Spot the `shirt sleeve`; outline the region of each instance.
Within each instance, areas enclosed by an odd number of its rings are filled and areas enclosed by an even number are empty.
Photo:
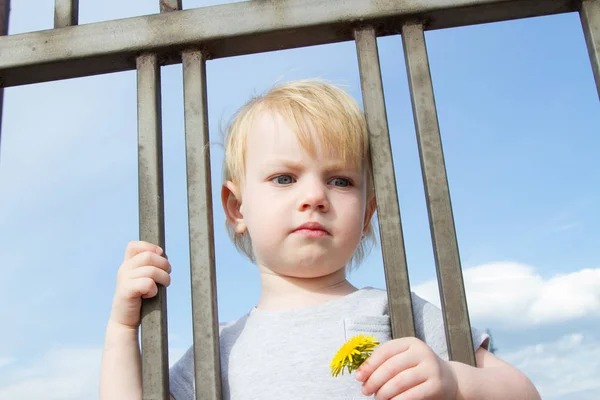
[[[190,347],[178,361],[170,368],[169,374],[170,394],[177,400],[194,400],[195,397],[194,392],[194,358],[193,347]]]
[[[436,306],[413,293],[412,298],[415,323],[416,336],[424,342],[441,358],[445,360],[449,359],[443,320],[442,311]],[[489,335],[475,327],[471,327],[474,352],[481,347],[487,349],[489,344]]]

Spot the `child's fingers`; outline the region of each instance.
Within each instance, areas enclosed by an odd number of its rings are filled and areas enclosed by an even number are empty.
[[[123,269],[125,270],[138,268],[144,266],[154,266],[168,272],[171,272],[171,267],[169,262],[166,258],[159,255],[155,253],[149,251],[145,251],[134,256],[128,260],[123,263]]]
[[[132,292],[136,297],[147,298],[155,297],[158,292],[158,288],[154,280],[147,277],[142,277],[144,278],[139,278],[131,281]]]
[[[406,351],[395,355],[388,359],[371,373],[368,379],[363,383],[362,392],[368,396],[374,393],[379,393],[384,387],[388,386],[385,392],[390,392],[389,382],[396,382],[395,378],[406,373],[405,377],[400,379],[400,383],[408,382],[409,383],[413,381],[411,378],[415,373],[414,367],[418,365],[419,361],[414,352]],[[401,392],[397,391],[392,393],[389,397],[382,398],[388,398]]]
[[[144,241],[130,241],[126,247],[124,261],[126,261],[138,254],[146,251],[153,252],[157,254],[161,255],[163,251],[160,247],[148,242]]]
[[[425,382],[420,383],[401,393],[389,399],[392,400],[412,400],[429,399],[430,390],[429,387],[430,386],[428,381],[423,381]],[[378,397],[375,398],[378,399]]]
[[[422,384],[427,380],[426,374],[422,373],[422,367],[419,366],[406,369],[401,372],[385,382],[376,392],[370,392],[375,394],[375,400],[385,400],[393,398],[396,396],[407,392],[413,388]],[[425,397],[415,397],[420,399]]]
[[[377,368],[378,368],[386,361],[392,357],[409,349],[413,338],[402,338],[389,341],[376,348],[369,358],[358,368],[356,375],[356,379],[360,381],[365,382]]]
[[[143,266],[131,271],[130,277],[133,279],[146,278],[150,278],[155,282],[160,284],[164,286],[170,286],[171,278],[168,272],[153,266]]]

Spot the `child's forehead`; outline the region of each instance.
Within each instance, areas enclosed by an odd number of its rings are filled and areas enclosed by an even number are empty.
[[[282,157],[288,153],[306,152],[311,158],[321,158],[332,164],[342,167],[358,167],[361,163],[363,152],[359,145],[360,141],[349,137],[353,133],[336,131],[313,121],[307,117],[301,121],[291,120],[285,116],[270,110],[257,113],[247,133],[246,140],[246,148],[261,149],[269,149],[279,152],[278,156]]]

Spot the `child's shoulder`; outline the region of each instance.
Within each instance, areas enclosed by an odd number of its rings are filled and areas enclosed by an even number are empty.
[[[385,315],[389,315],[389,307],[388,294],[386,290],[372,287],[365,287],[356,291],[356,300],[368,307],[379,307]],[[418,314],[428,314],[432,311],[439,310],[438,307],[411,291],[411,298],[413,309],[413,313]]]
[[[223,322],[219,323],[219,333],[221,337],[225,333],[230,333],[240,331],[244,326],[249,315],[247,314],[239,318],[231,321]]]

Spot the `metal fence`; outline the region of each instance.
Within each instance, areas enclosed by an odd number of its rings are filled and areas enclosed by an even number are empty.
[[[78,26],[78,0],[55,0],[55,29],[0,37],[0,121],[4,87],[137,69],[138,83],[138,142],[140,238],[164,247],[160,66],[177,63],[183,64],[185,124],[195,369],[196,399],[219,399],[221,395],[210,163],[207,105],[206,60],[217,58],[352,40],[356,42],[364,107],[370,132],[376,197],[393,337],[414,336],[414,327],[404,245],[376,40],[378,36],[401,34],[403,43],[425,189],[449,354],[451,359],[474,365],[475,361],[457,243],[424,34],[428,30],[579,11],[597,86],[600,96],[600,0],[380,0],[259,0],[186,10],[182,10],[181,0],[160,0],[160,14],[137,17]],[[169,399],[165,288],[160,288],[158,296],[144,302],[142,309],[143,399]],[[0,0],[0,35],[8,33],[9,0]]]

